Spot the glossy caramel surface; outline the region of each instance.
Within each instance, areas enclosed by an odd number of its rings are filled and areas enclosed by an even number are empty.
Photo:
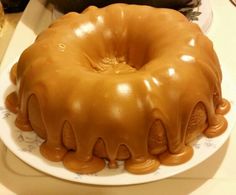
[[[221,97],[221,83],[222,77],[219,62],[210,40],[203,34],[198,26],[190,22],[182,15],[176,11],[168,9],[160,9],[147,6],[143,6],[120,4],[114,4],[101,9],[91,7],[81,14],[75,13],[69,13],[59,19],[37,37],[35,43],[25,50],[11,74],[12,81],[16,81],[17,92],[10,95],[6,100],[9,109],[17,113],[16,125],[23,130],[33,130],[40,136],[46,140],[41,146],[40,151],[47,159],[55,161],[63,161],[65,166],[74,172],[85,173],[97,172],[105,166],[103,158],[109,159],[111,169],[116,167],[116,160],[122,158],[128,171],[139,174],[151,172],[158,168],[160,163],[171,164],[182,163],[190,159],[193,153],[191,149],[187,148],[188,137],[192,139],[204,131],[208,135],[212,137],[220,134],[227,128],[227,123],[222,115],[229,109],[229,103]],[[150,153],[149,143],[152,138],[156,143],[154,150]],[[94,151],[95,144],[102,148],[95,158]],[[194,112],[199,103],[202,111]],[[118,155],[121,147],[125,147],[122,154]],[[99,145],[97,140],[102,140]]]

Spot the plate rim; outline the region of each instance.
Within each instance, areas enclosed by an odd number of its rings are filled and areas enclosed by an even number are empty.
[[[39,13],[43,13],[45,9],[43,5],[46,1],[44,0],[31,0],[24,13],[20,21],[17,26],[15,33],[13,35],[12,40],[11,40],[8,48],[3,58],[2,64],[0,68],[0,81],[2,80],[2,76],[5,72],[9,72],[10,63],[14,61],[11,56],[14,49],[15,43],[18,37],[19,40],[19,34],[18,32],[23,29],[23,30],[27,30],[30,36],[30,41],[29,39],[27,43],[22,43],[18,49],[16,53],[19,54],[23,49],[23,47],[32,41],[36,35],[34,35],[33,29],[29,29],[24,23],[23,21],[29,17],[34,12],[32,8],[36,6],[38,8],[40,2],[40,8],[38,12]],[[125,179],[123,183],[115,183],[109,182],[105,183],[100,181],[96,182],[90,182],[78,179],[72,180],[68,178],[63,178],[57,175],[54,175],[44,171],[35,166],[30,163],[25,161],[25,160],[21,155],[14,151],[14,148],[8,143],[6,143],[6,140],[2,139],[2,132],[0,129],[0,137],[3,141],[3,142],[18,158],[22,160],[27,164],[36,169],[40,171],[58,178],[63,179],[74,182],[77,182],[85,184],[112,186],[118,186],[140,184],[159,180],[184,172],[182,171],[184,170],[175,171],[175,173],[159,179],[152,177],[152,179],[146,180],[145,181],[138,179],[134,182],[127,183]],[[192,168],[202,162],[206,160],[212,155],[217,152],[226,141],[229,137],[231,132],[234,128],[236,124],[235,120],[233,126],[231,123],[231,129],[227,130],[224,134],[224,136],[222,136],[215,138],[211,139],[211,140],[215,139],[219,139],[220,140],[219,144],[212,154],[203,159],[198,163],[193,166],[186,168],[184,171],[186,171]],[[126,177],[128,173],[123,173],[125,174],[121,177]],[[184,166],[183,163],[182,165],[176,166],[174,167],[179,167]],[[2,106],[4,109],[4,104],[3,106],[0,102],[0,107]],[[135,176],[135,177],[140,178],[140,176],[136,175]],[[208,2],[208,0],[203,0],[204,2]],[[233,111],[232,107],[230,112],[234,112]],[[152,173],[150,174],[145,174],[148,175],[152,175]],[[4,95],[1,93],[0,91],[0,95]],[[234,105],[234,111],[236,110]],[[2,121],[2,118],[0,118],[0,121]],[[18,57],[19,55],[14,54]]]

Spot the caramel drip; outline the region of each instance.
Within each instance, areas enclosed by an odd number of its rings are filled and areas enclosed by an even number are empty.
[[[12,80],[17,86],[17,98],[10,95],[5,102],[12,111],[18,111],[16,125],[23,130],[33,130],[46,140],[40,147],[41,153],[48,159],[54,161],[62,161],[67,168],[78,173],[90,173],[100,171],[105,165],[104,160],[95,156],[96,152],[95,147],[102,147],[103,153],[98,155],[109,160],[111,169],[117,166],[116,161],[120,157],[125,160],[125,166],[128,171],[138,174],[148,173],[157,169],[159,165],[157,158],[153,156],[167,150],[160,157],[162,163],[168,159],[168,164],[177,164],[187,161],[192,156],[192,149],[186,146],[186,137],[189,131],[195,136],[189,126],[195,119],[191,119],[194,110],[199,103],[203,104],[205,115],[203,121],[208,123],[208,127],[204,133],[208,136],[216,136],[222,133],[227,127],[226,122],[222,114],[229,110],[229,104],[223,105],[220,86],[222,78],[219,62],[210,41],[203,34],[197,25],[188,22],[186,18],[174,10],[158,9],[146,6],[116,4],[100,9],[88,9],[84,14],[70,13],[60,18],[38,36],[34,44],[24,51],[17,64],[11,72]],[[150,145],[151,140],[156,138],[164,141],[152,142],[159,145],[156,149]],[[202,124],[201,128],[194,127],[199,133],[206,129],[206,125]],[[121,146],[126,148],[124,153],[120,154]],[[102,145],[98,146],[98,140],[102,140]],[[219,95],[214,100],[214,94]],[[217,115],[214,109],[218,108]]]
[[[7,96],[6,101],[6,105],[7,109],[16,114],[18,111],[18,106],[17,102],[18,104],[17,97],[17,93],[15,92],[13,92]]]
[[[214,120],[214,124],[213,124],[206,129],[204,133],[206,136],[210,138],[218,136],[222,134],[227,128],[228,124],[225,118],[221,115],[216,115]]]
[[[165,152],[160,155],[159,154],[159,159],[162,164],[167,165],[178,165],[183,163],[189,160],[190,160],[193,155],[193,151],[192,147],[188,146],[187,146],[183,149],[184,150],[176,154],[173,154],[168,151]]]
[[[221,114],[222,115],[227,113],[230,109],[230,104],[228,100],[224,99],[222,99],[221,103],[217,106],[216,113],[217,114]]]
[[[149,173],[154,171],[159,167],[160,163],[155,157],[150,156],[149,158],[142,160],[141,161],[136,159],[136,160],[131,159],[126,161],[125,164],[125,169],[130,172],[136,174],[144,174]]]

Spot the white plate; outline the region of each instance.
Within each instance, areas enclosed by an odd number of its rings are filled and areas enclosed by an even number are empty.
[[[6,109],[4,105],[4,101],[7,94],[14,89],[9,80],[9,72],[11,65],[9,64],[0,75],[0,81],[1,85],[0,94],[0,137],[7,147],[17,156],[26,163],[39,170],[51,175],[59,178],[81,183],[101,185],[124,185],[144,183],[158,180],[169,177],[187,170],[197,165],[212,155],[222,146],[229,136],[236,122],[236,108],[235,104],[236,100],[235,88],[231,87],[231,82],[224,80],[223,85],[223,91],[224,97],[228,99],[231,103],[231,110],[226,116],[229,124],[225,133],[218,137],[211,139],[201,136],[197,141],[193,143],[194,155],[192,159],[184,164],[176,166],[165,166],[161,165],[159,169],[152,173],[144,175],[137,175],[131,174],[125,171],[121,162],[119,164],[119,168],[114,170],[106,168],[99,173],[87,175],[80,175],[66,170],[61,163],[56,163],[45,160],[39,151],[39,146],[42,141],[34,132],[24,132],[16,128],[14,124],[15,116]],[[228,78],[226,74],[223,75]]]
[[[169,177],[189,169],[197,165],[215,153],[223,144],[228,138],[236,122],[236,108],[235,104],[236,100],[235,88],[231,87],[231,80],[229,79],[223,81],[223,91],[224,97],[230,101],[232,107],[230,112],[226,116],[229,123],[227,131],[222,135],[216,138],[208,139],[204,137],[200,137],[193,145],[194,149],[194,155],[192,159],[186,163],[178,166],[162,166],[156,171],[152,173],[144,175],[134,175],[127,172],[124,170],[121,162],[119,168],[114,170],[106,169],[96,174],[86,175],[80,175],[69,171],[64,168],[61,163],[56,163],[50,162],[44,159],[39,152],[39,146],[42,141],[33,132],[25,133],[16,128],[14,124],[15,117],[16,116],[6,110],[4,103],[5,96],[15,89],[11,84],[9,78],[9,72],[12,65],[16,61],[23,50],[32,43],[38,33],[49,24],[53,17],[53,15],[50,9],[45,9],[45,0],[32,0],[26,10],[16,29],[16,31],[12,39],[2,63],[0,74],[0,137],[8,148],[17,156],[26,163],[37,169],[53,176],[71,181],[89,184],[106,185],[126,185],[144,183],[158,180]],[[228,73],[224,69],[224,78],[229,78]]]

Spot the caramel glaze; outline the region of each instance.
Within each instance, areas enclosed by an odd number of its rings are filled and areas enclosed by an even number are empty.
[[[145,6],[118,4],[114,4],[100,9],[93,7],[81,14],[75,13],[69,13],[59,19],[37,37],[35,43],[25,50],[11,72],[11,79],[18,89],[7,97],[6,104],[11,111],[17,113],[16,126],[25,131],[33,130],[46,141],[39,147],[43,156],[52,161],[63,161],[66,168],[79,173],[94,173],[104,168],[105,164],[104,158],[108,160],[110,168],[117,168],[116,160],[124,160],[126,169],[131,172],[137,174],[149,173],[157,169],[160,163],[171,165],[183,163],[190,159],[193,154],[193,149],[188,144],[203,132],[210,137],[218,136],[227,128],[227,122],[223,116],[229,109],[230,105],[227,100],[222,99],[221,90],[221,83],[222,77],[219,62],[210,40],[204,35],[196,24],[191,23],[182,15],[176,11],[168,9],[161,9]]]

